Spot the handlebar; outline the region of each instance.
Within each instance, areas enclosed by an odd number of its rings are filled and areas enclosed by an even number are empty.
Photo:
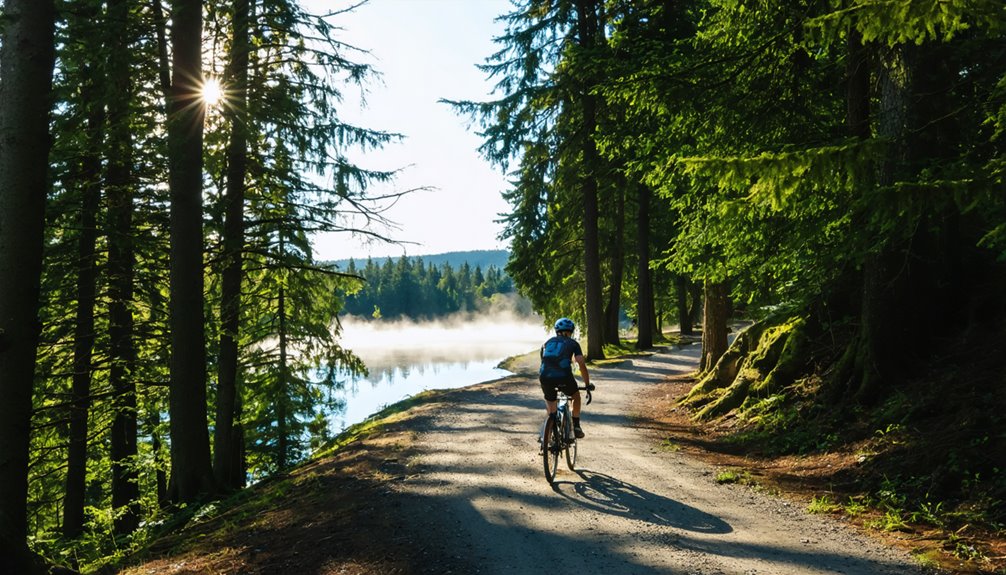
[[[593,384],[589,384],[586,386],[577,386],[578,391],[586,391],[586,404],[588,405],[591,403],[592,399],[591,391],[595,390],[596,386]],[[568,397],[564,394],[563,392],[563,397]],[[561,392],[557,387],[556,389]]]

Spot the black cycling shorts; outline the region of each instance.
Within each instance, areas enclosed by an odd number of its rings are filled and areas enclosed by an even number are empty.
[[[557,389],[563,391],[567,396],[572,397],[578,393],[578,385],[576,379],[571,375],[558,378],[540,378],[540,382],[544,397],[548,401],[557,401]]]

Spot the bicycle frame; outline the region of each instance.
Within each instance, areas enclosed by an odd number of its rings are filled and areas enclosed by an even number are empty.
[[[571,398],[559,389],[557,398],[558,402],[557,410],[554,416],[550,414],[544,421],[539,438],[546,479],[549,483],[553,482],[557,470],[560,453],[565,453],[565,459],[570,470],[574,470],[577,452],[576,438],[573,432],[573,426],[570,402]],[[591,392],[595,386],[591,385],[577,388],[586,392],[587,404],[592,401]]]

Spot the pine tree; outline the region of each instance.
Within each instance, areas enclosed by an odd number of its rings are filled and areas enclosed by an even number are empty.
[[[28,551],[26,509],[29,438],[34,366],[38,334],[39,291],[42,261],[43,225],[49,140],[49,109],[55,54],[54,40],[55,10],[53,1],[6,0],[3,6],[5,23],[0,30],[0,127],[0,277],[4,278],[4,289],[0,291],[0,394],[4,399],[0,404],[0,451],[6,460],[0,469],[0,567],[5,573],[43,573]]]
[[[93,370],[92,365],[96,335],[95,309],[97,296],[98,268],[97,246],[99,205],[101,193],[101,150],[104,144],[106,114],[99,94],[103,81],[102,65],[94,55],[104,52],[104,34],[86,34],[85,25],[102,20],[100,7],[93,2],[81,6],[79,18],[68,18],[68,34],[86,38],[83,60],[80,66],[79,101],[74,102],[74,124],[87,126],[82,131],[85,136],[73,152],[81,158],[67,172],[66,187],[80,192],[77,246],[76,300],[74,328],[73,370],[69,416],[66,480],[63,503],[63,536],[71,540],[82,534],[85,520],[85,494],[88,446],[88,415],[91,404]],[[71,59],[68,54],[63,54],[64,59]]]
[[[230,140],[227,147],[226,193],[224,197],[225,217],[221,259],[224,263],[221,285],[220,308],[221,321],[214,434],[214,476],[222,489],[234,489],[243,485],[244,467],[240,455],[244,440],[240,419],[238,396],[241,290],[243,281],[244,211],[248,158],[249,115],[247,93],[250,44],[249,36],[250,28],[251,6],[248,0],[239,0],[233,3],[232,32],[228,71],[225,80],[228,98],[227,111],[230,122]]]
[[[136,182],[132,170],[134,158],[131,131],[130,98],[122,96],[133,94],[131,56],[128,35],[119,33],[110,39],[107,92],[103,100],[107,102],[108,118],[108,164],[106,177],[108,204],[108,244],[110,369],[109,378],[114,395],[114,417],[111,430],[112,490],[112,508],[118,512],[115,527],[116,533],[129,533],[139,524],[137,457],[136,346],[134,340],[134,319],[132,310],[134,306],[135,258],[133,215]],[[121,31],[130,29],[130,3],[125,0],[115,0],[108,3],[107,24],[110,28]]]
[[[588,355],[593,358],[603,358],[603,310],[598,197],[603,168],[597,149],[596,130],[602,106],[595,89],[600,80],[590,62],[600,57],[605,47],[599,4],[593,0],[550,2],[527,0],[505,16],[508,31],[496,41],[503,46],[482,68],[491,78],[498,78],[499,100],[488,102],[454,102],[458,111],[474,116],[484,127],[485,142],[480,149],[487,158],[505,169],[517,158],[521,164],[514,174],[514,188],[503,194],[514,210],[505,219],[504,237],[511,240],[511,257],[506,270],[540,313],[547,316],[572,316],[586,328]]]
[[[201,59],[203,0],[180,0],[172,4],[172,81],[168,99],[168,132],[171,202],[171,283],[170,318],[171,352],[171,390],[170,411],[173,500],[190,503],[216,491],[211,466],[206,406],[206,349],[204,317],[202,203],[202,154],[204,107],[199,95],[203,79]]]

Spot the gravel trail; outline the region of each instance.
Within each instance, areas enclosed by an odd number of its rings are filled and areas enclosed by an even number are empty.
[[[598,387],[592,404],[584,408],[583,425],[587,437],[580,441],[577,471],[569,471],[562,460],[554,486],[544,480],[536,438],[545,409],[534,377],[517,377],[464,389],[460,401],[431,413],[416,432],[418,455],[401,465],[408,472],[391,487],[401,522],[394,537],[422,546],[420,572],[501,574],[567,573],[721,575],[780,575],[784,574],[911,575],[929,573],[901,551],[888,548],[829,517],[817,516],[746,486],[716,484],[713,469],[682,454],[661,450],[643,430],[633,425],[631,414],[645,407],[632,404],[646,385],[695,369],[699,350],[697,345],[632,359],[615,367],[591,369],[591,377]]]

